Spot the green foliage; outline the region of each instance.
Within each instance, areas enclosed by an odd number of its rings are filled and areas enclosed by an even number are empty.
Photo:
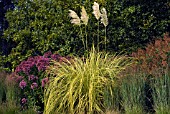
[[[14,11],[9,11],[6,15],[6,17],[9,23],[9,28],[4,32],[4,36],[7,40],[11,41],[12,39],[12,43],[15,44],[9,56],[7,61],[12,62],[13,68],[23,60],[34,54],[39,53],[37,54],[42,54],[48,50],[50,50],[55,51],[60,49],[65,51],[67,54],[67,50],[71,47],[64,47],[64,45],[70,40],[67,40],[69,36],[67,32],[65,34],[66,29],[66,27],[68,31],[70,29],[66,26],[64,25],[67,23],[68,17],[68,10],[64,10],[67,6],[70,2],[69,1],[68,4],[64,4],[68,1],[63,2],[54,0],[48,1],[50,0],[36,0],[32,1],[28,0],[19,0]]]
[[[4,72],[0,72],[0,103],[2,103],[5,97],[5,82],[6,74]]]
[[[17,111],[18,109],[19,111],[19,107],[17,107],[15,102],[9,101],[7,104],[7,102],[0,105],[0,113],[3,114],[18,114],[16,113]]]
[[[5,69],[4,67],[5,61],[5,56],[2,56],[0,51],[0,71],[7,70],[8,68]]]
[[[12,102],[17,100],[15,99],[18,99],[19,92],[18,89],[19,89],[14,79],[12,78],[14,78],[12,74],[10,75],[8,74],[5,80],[5,88],[6,98],[6,102],[10,102],[11,101]]]
[[[110,36],[113,38],[109,38],[113,44],[110,46],[115,45],[118,49],[119,50],[134,50],[138,47],[142,46],[147,43],[153,39],[153,37],[161,35],[165,32],[168,31],[169,21],[169,13],[170,15],[169,6],[166,4],[169,3],[165,0],[151,0],[147,1],[147,0],[142,1],[136,0],[122,0],[122,2],[118,2],[117,0],[113,1],[110,0],[107,5],[109,4],[113,4],[111,8],[109,9],[108,9],[110,20],[111,18],[109,25],[108,36]],[[160,12],[164,12],[163,14]]]
[[[33,113],[31,114],[36,114],[36,112],[31,109],[26,110],[21,112],[21,108],[18,101],[17,101],[19,93],[18,88],[16,85],[16,83],[14,79],[16,77],[13,77],[14,75],[1,71],[0,74],[0,114],[28,114]]]
[[[0,103],[8,101],[12,101],[16,100],[17,96],[17,92],[16,83],[15,82],[9,74],[10,73],[3,72],[5,71],[0,71]]]
[[[16,0],[19,2],[15,4],[16,8],[12,11],[8,11],[6,14],[6,17],[9,23],[9,27],[4,33],[4,38],[8,40],[13,47],[6,61],[12,62],[12,69],[21,61],[32,55],[37,53],[42,54],[48,50],[57,51],[62,54],[76,54],[80,55],[84,54],[83,44],[81,40],[82,36],[86,36],[86,33],[81,34],[79,27],[71,25],[70,21],[70,17],[68,15],[70,9],[80,13],[81,6],[84,6],[87,11],[89,15],[89,23],[86,28],[88,35],[89,48],[93,43],[97,46],[97,38],[99,34],[100,40],[105,38],[105,29],[103,25],[99,24],[100,31],[98,35],[97,30],[98,26],[97,21],[92,14],[92,8],[93,2],[89,0],[50,0]],[[167,0],[158,0],[144,1],[146,2],[135,0],[97,0],[101,8],[105,7],[108,13],[109,24],[107,27],[107,50],[114,51],[125,50],[129,52],[130,51],[137,49],[137,47],[142,46],[149,41],[153,39],[153,36],[161,35],[168,30],[170,21],[169,16],[170,14],[169,7]],[[100,45],[100,48],[104,49],[103,41]],[[84,31],[85,27],[82,28]]]
[[[44,72],[46,68],[49,64],[50,59],[57,59],[57,55],[50,53],[52,52],[47,52],[42,56],[38,56],[30,57],[26,60],[21,62],[16,68],[14,74],[15,74],[14,77],[18,87],[21,87],[17,89],[21,90],[20,91],[19,99],[26,99],[27,102],[19,103],[21,104],[22,108],[28,106],[29,108],[33,108],[36,110],[42,111],[43,109],[43,90],[44,86],[47,81],[47,78],[45,82],[44,79]],[[19,101],[21,102],[23,100]]]
[[[15,102],[17,101],[9,101],[7,102],[6,102],[0,105],[0,113],[3,114],[37,114],[37,112],[33,111],[35,110],[29,109],[25,111],[20,111],[20,106]]]
[[[48,81],[48,77],[45,77],[45,71],[48,65],[49,67],[50,63],[50,60],[55,60],[61,62],[63,58],[68,59],[70,58],[68,57],[63,57],[58,54],[52,54],[51,52],[47,52],[42,56],[32,56],[27,59],[27,60],[21,62],[16,68],[14,74],[13,72],[14,76],[13,77],[15,82],[19,88],[18,87],[19,96],[18,94],[20,105],[21,105],[21,109],[24,110],[28,108],[31,108],[37,111],[43,111],[44,107],[44,98],[43,100],[44,87]]]
[[[113,89],[115,85],[118,78],[120,72],[126,68],[132,62],[131,59],[123,56],[110,56],[109,54],[105,53],[97,53],[94,48],[93,48],[89,55],[85,58],[74,58],[71,60],[64,63],[53,61],[53,65],[50,66],[47,70],[48,74],[51,77],[50,82],[46,89],[44,99],[45,105],[44,114],[57,113],[61,114],[59,113],[79,114],[83,113],[92,114],[102,113],[106,111],[113,103],[110,100],[114,98]]]

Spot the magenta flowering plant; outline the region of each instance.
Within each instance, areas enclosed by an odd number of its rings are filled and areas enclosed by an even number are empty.
[[[22,89],[24,89],[26,87],[27,83],[23,80],[19,83],[19,87]]]
[[[16,68],[14,72],[16,75],[16,80],[21,91],[21,96],[20,103],[22,107],[26,104],[30,107],[36,108],[36,110],[44,111],[43,110],[44,105],[43,103],[43,99],[44,87],[48,82],[49,78],[45,76],[45,72],[46,68],[50,65],[50,60],[63,61],[65,57],[63,57],[58,54],[52,54],[51,52],[47,52],[42,56],[38,56],[30,57],[26,60],[21,62]],[[24,107],[23,109],[25,109]]]

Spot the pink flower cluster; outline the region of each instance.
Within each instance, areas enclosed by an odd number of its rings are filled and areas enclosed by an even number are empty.
[[[48,77],[44,78],[44,72],[46,69],[50,64],[50,59],[55,60],[59,62],[64,62],[67,60],[65,59],[69,60],[72,58],[68,57],[63,57],[58,54],[52,54],[51,52],[47,52],[42,56],[38,56],[30,57],[26,60],[21,62],[16,68],[14,73],[12,74],[15,74],[15,79],[18,84],[19,82],[19,86],[21,89],[21,98],[20,102],[23,108],[26,105],[33,104],[30,102],[35,102],[35,103],[39,102],[40,104],[36,104],[43,108],[41,105],[42,102],[43,105],[43,98],[42,100],[43,94],[43,90],[45,86],[49,81],[49,79]]]
[[[48,83],[49,79],[47,78],[43,78],[45,79],[42,79],[41,83],[42,81],[42,87],[46,86],[44,85]]]
[[[67,59],[67,57],[65,58],[61,56],[58,54],[53,54],[49,51],[50,52],[46,52],[43,56],[38,56],[30,57],[26,60],[21,62],[16,68],[14,73],[16,74],[16,81],[19,82],[19,87],[22,89],[24,89],[27,85],[27,81],[29,81],[28,83],[31,83],[31,89],[34,89],[38,87],[37,81],[40,80],[41,80],[41,84],[41,85],[43,88],[48,81],[48,78],[46,78],[42,79],[42,80],[37,76],[38,72],[42,72],[46,70],[47,66],[49,66],[50,62],[50,59],[55,60],[60,62],[64,62],[65,59]],[[70,59],[69,56],[68,59]],[[35,70],[36,69],[38,70]]]
[[[38,87],[38,84],[35,82],[34,81],[31,85],[31,89],[34,89]]]
[[[23,80],[19,83],[19,87],[22,89],[24,89],[26,87],[27,83]]]
[[[38,71],[44,71],[45,70],[47,66],[49,66],[50,59],[48,58],[46,58],[42,56],[36,56],[35,59],[37,60],[35,64],[38,69]]]
[[[51,52],[47,52],[42,56],[36,56],[28,58],[27,60],[20,63],[21,64],[17,66],[15,70],[15,73],[24,72],[25,74],[29,74],[29,71],[30,73],[32,67],[36,66],[39,72],[40,71],[44,71],[49,64],[50,60],[51,59],[59,61],[62,61],[63,59],[63,57],[58,54],[52,54]]]
[[[22,104],[24,104],[28,101],[27,100],[26,98],[22,98],[21,101]]]
[[[33,81],[38,80],[38,77],[33,75],[29,75],[28,78],[29,81]]]

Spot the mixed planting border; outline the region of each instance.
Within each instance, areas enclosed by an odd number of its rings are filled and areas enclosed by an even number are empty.
[[[49,51],[40,56],[40,55],[28,57],[17,66],[12,74],[6,74],[2,72],[0,75],[2,77],[0,85],[0,100],[2,108],[9,110],[2,110],[2,113],[27,113],[62,114],[102,114],[109,113],[141,114],[146,113],[167,114],[170,109],[170,74],[169,70],[170,66],[169,56],[170,44],[170,37],[168,33],[162,38],[155,40],[147,45],[144,49],[139,49],[135,52],[129,55],[125,55],[118,53],[110,53],[108,50],[108,44],[107,29],[109,22],[106,9],[103,6],[102,9],[96,1],[92,6],[93,14],[97,20],[96,25],[98,29],[96,29],[96,37],[92,37],[95,42],[89,43],[89,37],[86,28],[90,20],[91,19],[84,6],[81,6],[80,18],[75,11],[69,9],[69,15],[71,18],[71,23],[79,27],[81,32],[80,35],[80,41],[83,45],[83,51],[84,55],[80,57],[74,56],[70,57],[66,56],[66,57],[60,55]],[[105,28],[103,31],[99,32],[101,25]],[[104,36],[100,36],[101,32],[104,32]],[[15,37],[17,41],[19,37]]]

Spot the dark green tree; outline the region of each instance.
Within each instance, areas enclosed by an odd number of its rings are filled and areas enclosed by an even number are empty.
[[[6,17],[9,23],[9,27],[5,30],[4,34],[4,38],[11,42],[14,45],[10,53],[6,58],[6,62],[10,62],[13,69],[21,61],[33,55],[38,54],[42,55],[45,52],[51,50],[52,52],[56,51],[63,55],[71,54],[80,55],[84,54],[83,44],[81,40],[82,37],[85,37],[85,27],[81,25],[82,34],[79,26],[74,25],[70,23],[71,18],[68,15],[70,9],[73,10],[80,16],[81,6],[84,6],[87,11],[89,15],[89,21],[86,30],[88,34],[88,42],[89,48],[93,42],[96,46],[97,31],[98,27],[97,25],[97,21],[92,13],[92,6],[95,1],[85,0],[21,0],[17,0],[14,10],[10,10],[6,13]],[[100,6],[100,8],[105,7],[108,14],[109,24],[107,27],[107,51],[124,51],[129,53],[151,41],[160,36],[164,33],[169,31],[170,25],[170,6],[168,0],[97,0]],[[99,26],[100,32],[99,31],[100,40],[104,39],[104,27],[101,23]],[[104,46],[101,43],[100,48],[102,50]]]

